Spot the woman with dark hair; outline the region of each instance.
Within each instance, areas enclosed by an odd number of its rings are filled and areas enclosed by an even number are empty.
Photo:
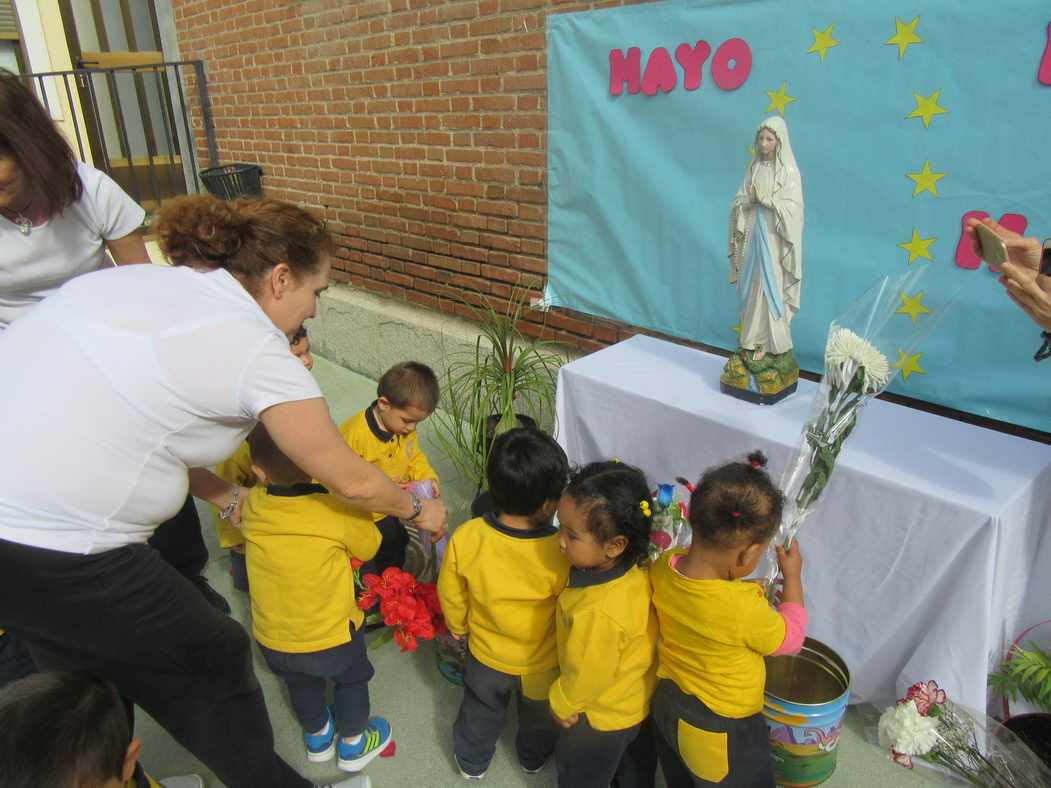
[[[74,276],[103,267],[107,263],[106,250],[117,264],[151,262],[139,230],[146,213],[105,174],[77,160],[70,146],[33,92],[15,75],[0,68],[0,247],[4,250],[0,260],[0,331]]]
[[[421,501],[353,452],[338,432],[315,380],[288,347],[291,338],[316,309],[316,297],[329,283],[331,240],[321,220],[290,204],[265,199],[227,203],[203,195],[173,200],[163,208],[157,224],[161,248],[173,265],[116,267],[77,277],[0,335],[0,369],[19,385],[0,387],[0,430],[9,451],[0,453],[0,624],[27,643],[41,666],[86,669],[110,679],[124,696],[143,708],[231,788],[271,788],[310,785],[274,753],[272,732],[260,688],[253,673],[249,637],[238,623],[214,609],[145,543],[156,525],[180,507],[188,489],[237,523],[243,488],[229,485],[206,468],[230,457],[259,420],[285,455],[323,486],[365,511],[395,515],[437,534],[445,533],[446,509],[438,499]]]

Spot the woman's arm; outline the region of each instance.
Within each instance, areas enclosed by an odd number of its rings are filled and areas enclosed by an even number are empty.
[[[105,245],[110,255],[118,266],[132,264],[148,263],[152,262],[147,250],[145,242],[140,232],[136,230],[118,239],[104,240]]]
[[[269,407],[261,413],[260,418],[276,444],[297,466],[336,494],[365,510],[408,519],[413,513],[412,496],[383,474],[381,470],[367,462],[354,452],[339,433],[332,420],[325,401],[320,398],[282,403]],[[422,500],[423,509],[412,523],[436,534],[444,533],[447,521],[447,510],[439,499]]]

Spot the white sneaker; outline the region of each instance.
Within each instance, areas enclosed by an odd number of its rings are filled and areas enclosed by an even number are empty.
[[[354,776],[336,783],[331,784],[317,785],[316,788],[371,788],[372,784],[371,780],[367,775],[361,774],[355,774]]]
[[[158,781],[163,788],[204,788],[204,783],[202,778],[194,773],[189,775],[175,776],[164,779]]]

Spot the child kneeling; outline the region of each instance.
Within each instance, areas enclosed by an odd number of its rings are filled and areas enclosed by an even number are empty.
[[[327,761],[338,751],[338,768],[356,773],[383,751],[392,738],[391,726],[383,717],[370,717],[368,682],[374,673],[367,656],[362,624],[364,615],[356,603],[350,559],[367,560],[374,555],[381,539],[369,513],[355,508],[317,484],[281,452],[260,423],[248,437],[253,471],[260,483],[247,495],[242,514],[254,635],[269,668],[285,682],[296,717],[303,728],[308,760],[315,762]],[[326,706],[325,690],[327,677],[334,681],[334,707]]]

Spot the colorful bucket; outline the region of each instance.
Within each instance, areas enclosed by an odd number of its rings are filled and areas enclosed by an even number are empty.
[[[763,713],[769,729],[769,742],[776,780],[779,785],[800,788],[816,785],[828,779],[835,770],[838,740],[849,695],[849,670],[841,658],[831,649],[817,640],[806,638],[800,654],[766,657],[766,682]]]

